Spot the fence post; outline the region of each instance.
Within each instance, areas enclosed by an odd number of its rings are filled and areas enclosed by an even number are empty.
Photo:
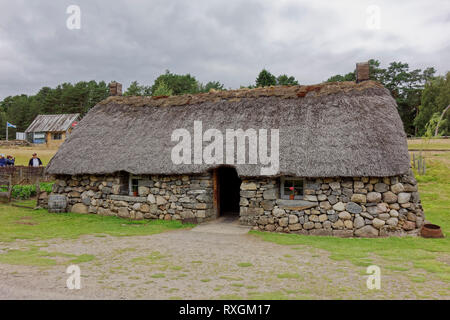
[[[13,176],[9,175],[9,179],[8,194],[8,202],[11,202],[12,194],[12,177]]]
[[[23,168],[21,167],[19,167],[19,183],[22,183],[23,179]]]
[[[36,181],[36,192],[37,198],[36,203],[36,207],[39,207],[40,190],[40,181],[39,176]]]

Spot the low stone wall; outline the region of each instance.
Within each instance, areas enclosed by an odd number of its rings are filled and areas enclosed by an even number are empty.
[[[48,193],[44,191],[42,191],[38,196],[37,207],[40,208],[48,208]]]
[[[254,226],[258,230],[317,235],[332,235],[346,237],[372,237],[392,235],[402,235],[408,233],[416,233],[423,224],[424,220],[424,215],[417,190],[417,182],[411,170],[408,174],[402,176],[386,178],[358,178],[342,179],[338,178],[310,179],[305,180],[303,200],[285,200],[279,199],[279,185],[276,179],[254,179],[244,180],[241,186],[240,215],[241,223]]]
[[[240,196],[240,223],[250,225],[258,230],[317,235],[330,235],[346,237],[373,237],[416,233],[424,223],[424,216],[417,188],[417,183],[411,170],[407,175],[384,178],[341,178],[305,179],[303,200],[285,200],[279,198],[279,178],[266,178],[244,179],[241,185]],[[128,178],[119,174],[111,176],[59,176],[53,187],[52,194],[65,194],[68,200],[68,211],[80,213],[88,213],[117,216],[132,219],[149,219],[186,220],[194,222],[201,222],[215,218],[215,211],[213,207],[213,180],[211,173],[201,175],[165,176],[146,176],[146,185],[139,187],[139,197],[128,196]]]
[[[52,194],[65,194],[68,199],[68,211],[78,213],[89,213],[114,216],[133,219],[145,219],[186,220],[200,222],[213,218],[215,213],[212,207],[212,176],[208,174],[194,176],[148,176],[147,186],[139,186],[139,196],[135,197],[126,195],[129,181],[120,175],[108,176],[58,176],[56,182],[53,187]]]
[[[31,146],[32,144],[25,140],[7,140],[9,141],[4,140],[0,140],[0,147],[16,147]]]

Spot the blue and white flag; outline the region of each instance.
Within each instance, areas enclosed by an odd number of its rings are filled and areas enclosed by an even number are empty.
[[[10,124],[12,123],[7,122],[7,127],[16,128],[16,125]]]

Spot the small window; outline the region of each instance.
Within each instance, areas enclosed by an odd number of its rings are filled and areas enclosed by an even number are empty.
[[[129,180],[129,184],[130,196],[138,196],[138,194],[139,180],[142,178],[139,176],[131,175],[130,173]]]
[[[280,189],[280,194],[282,199],[292,199],[299,200],[303,198],[303,179],[293,178],[283,177],[281,178]]]
[[[130,174],[129,177],[129,195],[132,196],[139,196],[138,191],[139,193],[139,187],[150,187],[154,186],[149,176],[134,175]]]
[[[53,133],[53,140],[61,140],[62,138],[62,134],[60,133]]]

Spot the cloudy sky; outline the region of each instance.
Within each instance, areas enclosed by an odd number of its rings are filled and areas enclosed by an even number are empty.
[[[123,83],[125,89],[134,79],[143,84],[152,84],[155,78],[167,69],[176,73],[190,73],[202,82],[217,80],[232,88],[253,83],[259,71],[264,67],[276,75],[284,73],[295,76],[303,85],[325,81],[330,75],[352,71],[356,63],[373,58],[380,60],[384,66],[393,61],[409,62],[411,68],[424,68],[433,65],[441,75],[450,70],[450,0],[369,1],[235,0],[218,1],[210,0],[158,0],[70,1],[60,0],[20,1],[0,0],[0,98],[21,93],[34,94],[43,86],[55,86],[60,83],[84,80],[115,80]],[[70,5],[78,5],[81,11],[80,29],[69,29],[66,24],[71,15],[65,12]]]

